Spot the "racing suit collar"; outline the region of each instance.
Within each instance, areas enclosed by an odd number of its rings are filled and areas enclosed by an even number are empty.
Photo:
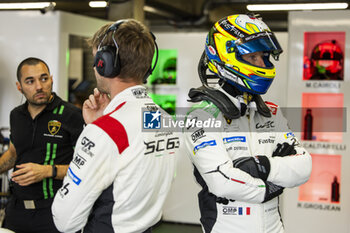
[[[239,90],[234,91],[234,90],[230,88],[226,88],[227,85],[224,84],[219,90],[223,92],[241,112],[241,116],[248,115],[252,113],[252,111],[257,111],[257,106],[254,100],[253,98],[247,105],[244,97],[244,93],[239,91]]]
[[[125,89],[121,92],[119,93],[112,99],[103,112],[103,115],[105,115],[115,110],[115,106],[117,106],[123,102],[124,102],[127,100],[129,100],[133,98],[131,97],[137,98],[135,92],[132,91],[136,89],[143,91],[142,92],[146,93],[146,88],[141,85],[134,85],[136,86],[129,87]]]

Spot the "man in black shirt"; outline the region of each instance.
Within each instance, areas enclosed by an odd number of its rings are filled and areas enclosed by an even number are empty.
[[[72,105],[64,101],[52,91],[53,80],[48,67],[46,63],[40,59],[31,57],[26,59],[19,64],[17,71],[17,88],[25,97],[27,101],[11,111],[10,116],[11,140],[9,148],[0,159],[0,174],[14,167],[11,179],[11,197],[7,207],[3,226],[18,233],[24,232],[47,233],[58,232],[52,220],[51,206],[55,193],[62,185],[62,180],[66,173],[73,154],[76,142],[83,128],[84,122],[80,110]]]

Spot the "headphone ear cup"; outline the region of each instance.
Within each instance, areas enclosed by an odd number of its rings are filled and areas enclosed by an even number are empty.
[[[115,47],[111,46],[102,46],[97,52],[95,56],[94,65],[96,67],[96,71],[102,76],[109,78],[117,77],[120,73],[121,68],[120,65],[119,56],[115,54]]]
[[[94,59],[94,65],[93,65],[96,69],[97,73],[101,75],[102,76],[104,76],[104,70],[105,64],[104,60],[103,60],[101,55],[101,51],[97,51],[97,52]]]

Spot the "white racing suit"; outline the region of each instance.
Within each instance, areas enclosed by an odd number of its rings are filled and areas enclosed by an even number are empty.
[[[76,144],[73,160],[70,165],[62,187],[56,194],[52,208],[54,222],[59,230],[66,233],[75,232],[83,228],[85,233],[108,233],[113,232],[130,233],[143,232],[160,220],[162,212],[162,207],[174,176],[175,162],[175,153],[179,145],[179,136],[169,132],[144,132],[143,117],[145,112],[155,112],[159,109],[148,96],[144,87],[140,86],[135,86],[125,90],[114,97],[104,111],[104,115],[91,124],[86,126]]]
[[[279,198],[271,196],[267,191],[268,181],[279,186],[291,188],[305,183],[310,176],[312,164],[311,157],[307,151],[299,144],[293,133],[289,130],[286,120],[277,106],[272,103],[268,104],[272,113],[270,118],[262,116],[257,110],[255,102],[250,102],[245,115],[231,121],[226,120],[220,110],[211,102],[203,101],[188,114],[187,123],[192,120],[203,121],[210,118],[222,123],[220,128],[213,129],[214,124],[209,124],[212,128],[204,128],[194,124],[189,124],[185,131],[185,143],[190,158],[194,166],[194,173],[198,183],[202,186],[202,191],[198,194],[202,228],[205,233],[280,233],[284,231],[279,209]],[[266,181],[253,177],[249,174],[233,166],[233,161],[239,157],[266,156],[270,164],[270,171]],[[294,142],[295,154],[287,156],[271,156],[278,145],[286,142],[292,146]],[[240,102],[221,89],[238,109],[240,109]]]

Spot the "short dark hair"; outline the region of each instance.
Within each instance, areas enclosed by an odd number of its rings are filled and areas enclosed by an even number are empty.
[[[17,70],[17,78],[18,82],[20,82],[21,76],[21,70],[24,65],[36,65],[40,63],[42,63],[47,67],[49,74],[50,72],[50,70],[47,64],[41,59],[34,57],[29,57],[25,59],[18,65]]]
[[[104,36],[112,24],[111,22],[101,27],[88,41],[91,47],[97,49],[99,45],[102,47],[107,45],[114,46],[114,43],[112,38],[113,34],[119,47],[119,55],[121,66],[121,71],[119,77],[126,80],[129,79],[134,79],[139,82],[142,82],[146,73],[151,66],[155,49],[155,42],[149,30],[143,24],[136,20],[132,19],[127,19],[120,25],[115,33],[109,32],[101,45],[100,44]]]

